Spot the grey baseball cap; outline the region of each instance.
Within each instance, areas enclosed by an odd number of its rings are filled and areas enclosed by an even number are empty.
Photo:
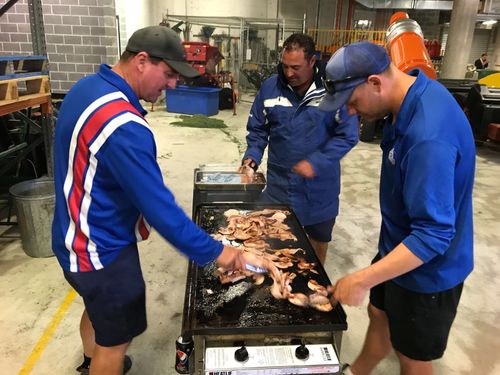
[[[128,41],[126,50],[133,53],[146,52],[149,56],[162,59],[173,69],[181,75],[188,78],[192,78],[200,76],[199,72],[186,62],[184,49],[180,39],[176,32],[165,26],[148,26],[134,32]]]

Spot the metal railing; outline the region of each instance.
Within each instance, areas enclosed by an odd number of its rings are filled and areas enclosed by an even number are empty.
[[[305,32],[315,40],[316,44],[316,50],[320,51],[325,54],[331,54],[344,45],[355,42],[364,41],[368,41],[385,46],[386,38],[386,30],[348,30],[326,29],[320,29],[308,28]]]

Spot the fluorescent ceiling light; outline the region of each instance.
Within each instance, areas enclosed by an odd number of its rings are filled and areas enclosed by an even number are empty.
[[[493,25],[497,23],[499,21],[495,20],[485,20],[487,21],[483,21],[482,24],[486,26]]]

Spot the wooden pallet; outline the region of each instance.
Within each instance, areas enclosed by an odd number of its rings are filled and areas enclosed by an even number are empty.
[[[34,56],[30,55],[28,56],[20,55],[18,56],[0,56],[0,76],[2,76],[6,79],[17,78],[28,73],[47,74],[48,71],[47,68],[48,61],[46,56]]]
[[[36,76],[25,77],[6,80],[0,80],[0,104],[4,101],[16,100],[28,95],[34,95],[41,94],[45,95],[50,94],[50,90],[49,77],[46,75],[38,75]]]

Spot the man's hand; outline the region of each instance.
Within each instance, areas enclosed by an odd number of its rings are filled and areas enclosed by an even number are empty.
[[[257,170],[257,166],[258,167],[255,161],[250,158],[248,158],[244,160],[238,171],[240,173],[245,173],[247,168],[248,167],[252,168],[254,171]]]
[[[219,256],[216,260],[216,263],[221,267],[227,270],[240,269],[245,269],[245,260],[243,256],[243,252],[235,247],[229,246],[224,246],[223,250]]]
[[[241,181],[247,183],[251,183],[254,181],[255,177],[255,172],[257,168],[257,164],[252,159],[248,158],[243,161],[243,163],[238,170],[238,173],[242,173],[246,175],[246,180]]]
[[[245,262],[254,266],[267,269],[269,274],[272,278],[276,280],[280,280],[280,272],[274,263],[270,260],[262,256],[258,256],[250,252],[243,252],[243,257]]]
[[[292,171],[303,177],[308,178],[312,178],[316,176],[316,174],[314,170],[312,165],[307,161],[303,160],[299,162],[292,168]]]
[[[334,301],[337,301],[343,304],[354,306],[358,306],[362,304],[370,288],[367,284],[363,275],[363,271],[358,271],[343,277],[337,281],[333,287],[330,286],[328,291],[332,296]]]

